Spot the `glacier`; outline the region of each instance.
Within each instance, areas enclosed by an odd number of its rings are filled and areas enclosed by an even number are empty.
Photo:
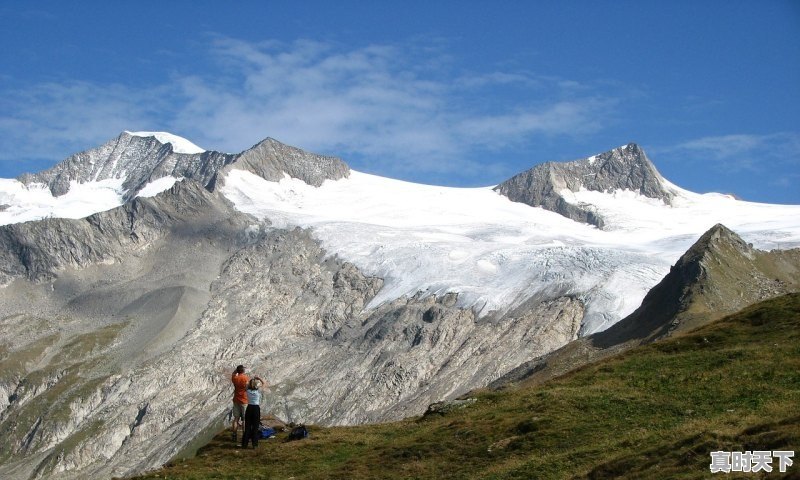
[[[307,227],[328,252],[352,263],[366,274],[384,278],[385,284],[368,309],[404,296],[458,293],[459,306],[476,309],[481,316],[505,314],[533,296],[576,295],[588,305],[581,335],[601,331],[635,310],[648,290],[662,278],[678,258],[704,232],[717,223],[729,225],[760,249],[800,247],[800,206],[767,205],[740,201],[720,194],[699,195],[667,183],[677,198],[671,206],[631,191],[599,192],[592,191],[562,192],[569,200],[594,204],[609,222],[603,229],[573,221],[553,212],[513,202],[489,188],[448,188],[410,183],[352,171],[349,178],[325,182],[318,189],[288,176],[278,182],[269,182],[247,171],[232,170],[220,191],[240,210],[282,228]]]

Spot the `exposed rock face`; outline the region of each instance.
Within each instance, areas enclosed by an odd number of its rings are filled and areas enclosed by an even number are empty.
[[[274,230],[236,212],[219,195],[188,179],[151,199],[137,199],[121,207],[81,220],[48,220],[4,227],[3,271],[9,284],[0,291],[0,416],[0,475],[4,478],[62,478],[122,476],[163,465],[202,431],[223,419],[231,398],[230,371],[241,362],[273,384],[263,407],[288,420],[334,424],[390,420],[423,413],[430,403],[452,398],[492,381],[527,359],[551,351],[576,337],[585,313],[582,302],[568,295],[537,299],[501,318],[479,319],[473,311],[456,307],[456,294],[400,299],[366,312],[364,308],[382,286],[382,279],[365,276],[351,265],[328,256],[305,230]]]
[[[75,154],[52,168],[39,173],[22,175],[19,180],[26,184],[35,183],[46,183],[55,197],[68,193],[71,182],[83,183],[116,178],[125,179],[122,185],[126,192],[125,200],[132,199],[147,183],[165,176],[181,177],[194,180],[211,190],[215,187],[220,171],[223,167],[247,169],[270,180],[280,180],[285,173],[294,178],[298,178],[311,185],[318,186],[326,179],[339,179],[349,175],[349,167],[338,158],[318,155],[288,146],[269,138],[240,154],[228,154],[211,151],[190,154],[174,152],[171,143],[163,144],[153,136],[143,137],[124,132],[116,138],[99,147]]]
[[[648,197],[662,200],[666,204],[670,203],[674,195],[662,182],[661,176],[639,146],[632,143],[627,145],[587,159],[568,162],[547,162],[517,175],[495,187],[496,191],[513,201],[547,209],[577,221],[592,224],[602,228],[603,220],[591,205],[575,204],[568,202],[561,193],[565,189],[574,192],[584,189],[602,192],[620,190],[631,190]]]
[[[268,180],[279,181],[286,174],[293,178],[301,179],[307,184],[318,187],[327,179],[335,180],[347,177],[349,173],[349,167],[338,158],[313,154],[294,147],[288,146],[270,138],[263,141],[238,155],[230,167],[249,171]]]
[[[701,236],[695,243],[676,263],[662,281],[650,290],[637,310],[605,331],[577,339],[559,349],[521,365],[491,385],[496,388],[520,381],[543,381],[585,364],[620,352],[643,343],[657,340],[678,331],[691,329],[740,310],[748,305],[789,293],[800,291],[800,249],[764,251],[754,249],[727,227],[717,224]]]
[[[192,154],[174,153],[171,144],[163,144],[154,137],[141,137],[124,132],[116,138],[99,147],[75,154],[48,170],[34,174],[25,174],[18,179],[27,184],[36,182],[47,184],[55,197],[69,192],[70,182],[84,183],[115,178],[124,178],[123,188],[128,191],[130,199],[148,182],[167,175],[194,179],[204,185],[208,185],[222,166],[233,161],[234,155],[211,152]]]
[[[67,267],[82,267],[97,263],[107,263],[121,260],[130,251],[163,236],[178,221],[204,217],[212,213],[220,213],[223,209],[226,215],[230,215],[228,208],[219,196],[210,194],[197,182],[178,182],[164,195],[152,198],[137,198],[118,208],[77,220],[56,218],[0,226],[0,284],[8,283],[13,278],[22,276],[34,281],[52,280],[59,271]]]

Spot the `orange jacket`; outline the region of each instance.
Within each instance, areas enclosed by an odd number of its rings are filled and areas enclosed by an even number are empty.
[[[233,401],[237,403],[243,404],[247,404],[248,402],[246,391],[247,385],[249,381],[249,377],[245,374],[238,374],[234,372],[231,377],[231,380],[234,386],[234,392]]]

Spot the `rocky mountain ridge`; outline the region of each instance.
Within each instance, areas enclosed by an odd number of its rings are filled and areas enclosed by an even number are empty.
[[[337,179],[347,177],[350,168],[338,158],[309,153],[297,148],[288,146],[269,138],[238,154],[230,154],[213,151],[206,151],[199,153],[176,153],[171,143],[163,143],[154,136],[144,137],[124,132],[117,137],[99,147],[74,154],[50,169],[38,173],[21,175],[18,179],[25,184],[42,183],[47,185],[54,196],[61,196],[69,191],[71,182],[83,183],[115,178],[124,180],[121,187],[125,190],[124,201],[134,198],[142,188],[152,181],[168,176],[195,180],[209,190],[213,190],[224,174],[223,169],[237,168],[250,171],[266,179],[273,181],[281,180],[284,174],[300,179],[311,185],[318,186],[326,179]]]
[[[755,249],[734,232],[723,225],[717,224],[700,237],[695,243],[676,263],[665,278],[649,291],[639,308],[606,332],[599,333],[593,340],[594,344],[603,345],[614,344],[633,339],[653,340],[703,324],[739,310],[749,305],[784,294],[800,291],[800,249],[765,251]]]
[[[0,226],[0,284],[6,284],[12,280],[21,277],[37,282],[52,280],[65,268],[82,268],[99,263],[114,263],[136,248],[158,239],[176,223],[192,218],[205,216],[209,211],[220,213],[219,198],[214,202],[200,183],[184,181],[177,183],[164,195],[152,198],[135,198],[118,208],[92,215],[83,219],[46,218],[40,221],[19,223]],[[225,215],[231,214],[225,206]]]
[[[553,211],[573,220],[594,225],[602,228],[604,224],[602,216],[590,204],[574,204],[567,201],[561,193],[564,189],[574,192],[584,189],[602,192],[621,190],[630,190],[650,198],[659,199],[669,206],[675,194],[664,184],[663,179],[645,153],[637,144],[631,143],[624,146],[585,159],[568,162],[547,162],[514,176],[496,186],[494,190],[513,201]]]

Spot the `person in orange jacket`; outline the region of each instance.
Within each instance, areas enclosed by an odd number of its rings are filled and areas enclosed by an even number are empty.
[[[244,420],[248,400],[247,398],[246,389],[250,378],[245,373],[245,367],[242,365],[238,365],[232,374],[231,378],[234,388],[232,414],[233,421],[232,422],[232,440],[237,441],[237,432],[240,425]]]
[[[232,439],[236,442],[238,429],[241,424],[244,432],[244,425],[245,415],[248,404],[247,388],[250,379],[245,373],[245,367],[242,365],[238,365],[232,374],[231,378],[234,388],[232,415],[233,420],[232,423]],[[253,379],[265,383],[260,377],[254,375]]]

